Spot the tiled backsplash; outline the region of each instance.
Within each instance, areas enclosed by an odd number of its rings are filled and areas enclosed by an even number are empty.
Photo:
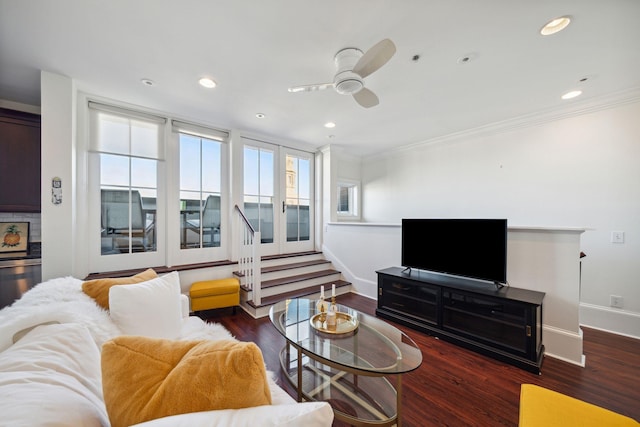
[[[22,213],[0,212],[0,222],[30,222],[30,231],[29,242],[41,242],[41,213]]]

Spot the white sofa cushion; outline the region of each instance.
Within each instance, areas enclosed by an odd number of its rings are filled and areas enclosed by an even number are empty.
[[[71,276],[49,280],[34,287],[11,306],[0,309],[0,424],[15,426],[47,425],[52,426],[108,426],[108,419],[102,398],[100,360],[98,348],[107,340],[122,334],[107,311],[99,307],[94,300],[81,291],[82,281]],[[154,420],[160,427],[168,425],[199,426],[191,422],[201,422],[205,425],[274,425],[279,422],[284,426],[330,426],[334,417],[327,403],[307,403],[299,404],[270,378],[269,382],[273,404],[262,409],[250,408],[232,411],[216,411],[179,415],[167,425],[165,419]],[[196,317],[181,318],[180,340],[221,339],[233,339],[232,335],[221,324],[207,323]],[[24,346],[33,340],[29,346],[32,352],[42,337],[41,333],[52,342],[35,351],[41,355],[30,360],[16,351],[24,351]],[[40,358],[47,360],[51,357],[60,363],[60,368],[41,371]],[[14,345],[14,339],[22,335],[28,330],[44,322],[58,322],[63,324],[39,326],[27,333]],[[65,373],[77,371],[79,376],[65,379]],[[24,384],[25,379],[37,375],[38,381]],[[93,347],[86,343],[87,335],[83,328],[89,331]],[[66,382],[71,383],[78,382],[70,389],[62,386]],[[81,331],[73,338],[75,328]],[[83,349],[81,343],[85,343],[89,349]],[[80,384],[86,384],[86,390],[81,389]],[[93,395],[100,395],[97,403]]]
[[[157,338],[178,339],[183,323],[179,277],[177,272],[172,272],[157,278],[139,284],[117,285],[110,288],[109,295],[110,314],[113,321],[125,335],[136,335]]]
[[[331,427],[334,417],[333,412],[329,404],[325,402],[308,402],[280,405],[269,405],[233,410],[222,410],[199,412],[166,417],[138,424],[134,427],[215,427],[219,426],[252,427],[256,426],[267,427],[271,426],[286,427]]]
[[[10,426],[35,426],[39,425],[56,426],[107,426],[109,422],[105,406],[103,402],[100,371],[100,352],[89,332],[83,325],[69,323],[38,326],[30,331],[16,343],[0,354],[0,424]]]

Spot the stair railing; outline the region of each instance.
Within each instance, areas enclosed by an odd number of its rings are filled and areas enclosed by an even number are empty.
[[[238,266],[243,286],[251,292],[253,301],[256,306],[261,305],[261,282],[259,245],[261,240],[260,233],[254,229],[238,205],[235,205],[234,214],[238,239]]]

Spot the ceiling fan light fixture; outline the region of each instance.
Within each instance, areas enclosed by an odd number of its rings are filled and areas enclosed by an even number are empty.
[[[337,73],[334,79],[334,87],[337,92],[342,95],[347,95],[356,93],[363,89],[364,83],[361,77],[357,74],[350,70],[349,70]]]
[[[571,21],[571,16],[566,15],[553,19],[545,24],[540,30],[540,34],[544,36],[551,35],[559,32],[565,29],[569,25]]]
[[[328,122],[324,124],[324,127],[329,128],[335,128],[336,124],[333,122]]]
[[[336,91],[340,94],[345,95],[356,93],[361,90],[364,86],[362,80],[359,79],[347,78],[336,83],[335,86]]]
[[[346,48],[338,51],[334,57],[334,61],[337,71],[331,83],[327,83],[296,86],[288,88],[289,92],[315,91],[332,88],[340,95],[352,95],[355,101],[364,108],[370,108],[379,104],[379,98],[370,90],[365,88],[364,79],[387,63],[396,52],[396,47],[390,39],[383,39],[364,53],[358,48]]]

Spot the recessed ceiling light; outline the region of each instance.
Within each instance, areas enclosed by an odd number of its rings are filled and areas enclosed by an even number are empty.
[[[324,124],[324,127],[329,128],[333,128],[337,125],[333,122],[328,122]]]
[[[574,90],[566,93],[561,96],[562,99],[565,100],[571,99],[581,95],[583,91],[579,90]]]
[[[256,116],[257,118],[262,119],[266,117],[267,116],[263,113],[257,113]]]
[[[566,28],[569,24],[571,20],[571,16],[563,16],[554,19],[545,24],[541,29],[540,32],[543,36],[554,34],[559,32]]]
[[[215,81],[210,78],[206,77],[204,77],[199,80],[199,84],[206,88],[215,88],[217,84],[216,83]]]
[[[155,84],[155,82],[150,79],[144,78],[142,80],[141,78],[141,83],[147,86],[154,86]]]

